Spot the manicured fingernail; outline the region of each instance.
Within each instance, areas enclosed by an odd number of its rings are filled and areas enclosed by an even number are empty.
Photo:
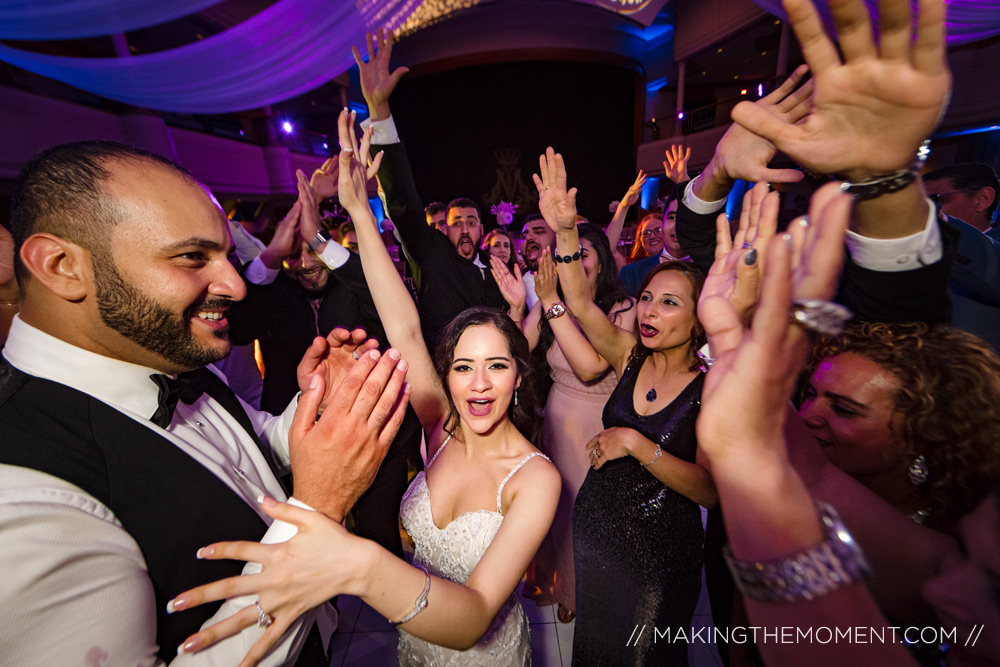
[[[757,259],[757,249],[752,249],[744,256],[744,263],[748,266],[752,266],[756,263]]]
[[[168,602],[166,609],[167,613],[170,614],[187,608],[190,601],[183,596],[178,596],[178,597]]]
[[[181,652],[187,653],[191,653],[196,651],[200,649],[202,643],[199,638],[193,638],[185,642],[181,647]]]
[[[378,350],[373,350],[369,352],[369,354],[370,358],[374,360],[378,360],[381,356]]]
[[[397,366],[397,370],[402,373],[405,373],[408,369],[408,363],[404,360],[400,360]]]
[[[312,390],[316,388],[317,387],[319,383],[319,376],[314,374],[310,382],[309,389]]]
[[[785,232],[781,237],[784,242],[790,250],[793,246],[793,238],[791,234]]]
[[[344,106],[342,111],[344,112],[348,112],[349,111],[348,107]]]
[[[214,554],[214,547],[201,547],[196,553],[196,559],[204,559],[209,557]]]
[[[265,497],[265,494],[261,494],[257,496],[256,501],[258,505],[262,504]]]
[[[277,504],[274,498],[269,496],[265,496],[260,504],[265,507],[273,507]]]
[[[806,228],[808,228],[810,223],[809,222],[808,216],[803,216],[799,219],[798,223],[801,227]]]
[[[393,360],[397,360],[401,357],[399,351],[394,348],[390,348],[387,352],[388,357]]]

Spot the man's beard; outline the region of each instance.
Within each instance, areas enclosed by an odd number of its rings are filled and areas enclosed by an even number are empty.
[[[104,323],[125,337],[144,348],[161,356],[180,367],[194,369],[225,358],[229,353],[231,345],[220,348],[201,345],[191,331],[190,318],[198,310],[206,308],[229,307],[230,299],[212,299],[192,305],[179,317],[125,281],[109,258],[105,259],[95,257],[94,266],[96,294],[99,313]],[[214,331],[215,336],[228,342],[228,329]]]

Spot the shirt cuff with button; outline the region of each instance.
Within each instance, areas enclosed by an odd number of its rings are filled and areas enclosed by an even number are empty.
[[[943,250],[941,234],[937,219],[936,206],[928,200],[929,209],[928,218],[924,229],[920,232],[906,237],[890,239],[876,239],[865,237],[852,231],[847,230],[846,245],[853,261],[859,266],[866,269],[883,272],[901,272],[917,269],[940,261],[943,256]]]
[[[362,130],[366,130],[369,125],[373,128],[372,145],[386,145],[400,143],[400,138],[391,114],[388,118],[377,121],[373,121],[369,118],[361,122]]]

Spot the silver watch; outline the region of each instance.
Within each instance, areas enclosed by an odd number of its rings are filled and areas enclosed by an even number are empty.
[[[326,230],[321,228],[313,239],[309,241],[308,245],[313,252],[317,252],[319,247],[329,242],[332,237]]]
[[[823,542],[785,557],[766,561],[744,561],[735,559],[727,544],[723,552],[738,589],[747,598],[770,603],[789,603],[817,598],[839,588],[868,578],[872,571],[862,551],[845,527],[835,509],[827,503],[816,501],[816,507],[823,529],[825,538]]]

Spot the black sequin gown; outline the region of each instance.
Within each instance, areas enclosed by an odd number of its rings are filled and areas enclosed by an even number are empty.
[[[703,530],[699,505],[659,482],[631,456],[608,462],[599,470],[590,469],[576,499],[573,523],[577,602],[572,664],[577,667],[652,666],[687,666],[687,642],[670,642],[662,635],[669,629],[672,636],[682,627],[688,634],[701,585]],[[629,364],[603,411],[604,428],[629,427],[660,444],[664,452],[694,463],[696,450],[695,422],[699,411],[704,375],[700,373],[664,410],[644,417],[634,411],[633,394],[638,373],[648,354],[638,354]]]

